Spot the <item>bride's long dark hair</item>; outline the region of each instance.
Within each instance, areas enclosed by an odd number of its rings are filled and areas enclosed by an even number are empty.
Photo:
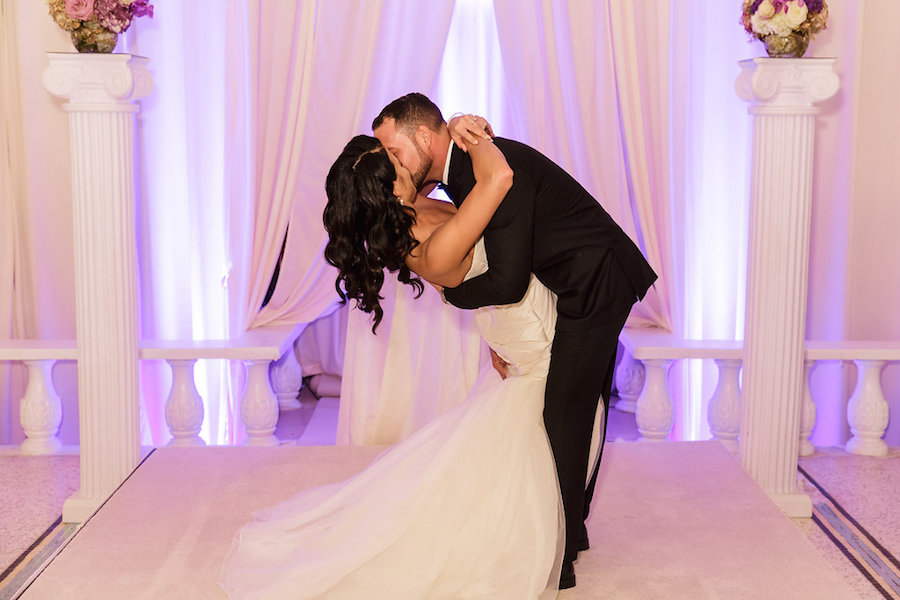
[[[418,244],[409,230],[416,220],[412,208],[402,206],[393,193],[396,171],[379,141],[371,136],[359,135],[350,140],[332,166],[326,179],[327,202],[323,215],[324,226],[330,237],[324,251],[325,260],[339,270],[335,285],[343,304],[349,299],[356,300],[356,307],[374,315],[373,334],[383,317],[380,292],[384,279],[384,269],[397,273],[398,280],[415,288],[417,297],[424,291],[421,279],[413,275],[405,263],[405,258]]]

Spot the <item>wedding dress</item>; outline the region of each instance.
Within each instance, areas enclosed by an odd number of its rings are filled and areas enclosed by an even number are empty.
[[[510,364],[510,375],[503,381],[491,367],[484,370],[465,400],[401,442],[381,453],[369,467],[343,483],[310,489],[259,513],[237,533],[219,583],[232,599],[296,600],[303,598],[352,599],[464,599],[519,600],[556,598],[564,539],[564,525],[554,461],[542,422],[543,399],[556,313],[554,296],[533,277],[526,295],[519,304],[478,309],[475,322],[487,343]],[[468,278],[487,270],[483,244],[479,242]]]

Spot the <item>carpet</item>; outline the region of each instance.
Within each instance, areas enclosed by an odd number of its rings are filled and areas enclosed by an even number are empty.
[[[736,459],[718,442],[663,443],[609,444],[606,449],[589,527],[592,549],[582,553],[576,565],[578,587],[559,593],[560,600],[603,599],[753,599],[757,598],[843,600],[858,597],[749,477]],[[308,487],[341,480],[364,468],[379,451],[373,447],[283,447],[269,448],[162,448],[155,451],[84,526],[22,595],[23,600],[66,599],[224,599],[215,582],[234,533],[256,511]]]

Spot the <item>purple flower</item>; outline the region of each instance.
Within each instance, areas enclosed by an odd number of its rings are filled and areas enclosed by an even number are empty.
[[[115,33],[120,33],[125,31],[130,25],[132,17],[132,9],[128,6],[123,6],[116,0],[95,0],[95,11],[99,24],[104,28]]]
[[[815,14],[821,12],[824,6],[824,0],[805,0],[805,2],[809,12]]]
[[[136,0],[130,5],[133,12],[133,17],[136,18],[146,16],[153,17],[153,6],[149,4],[149,0]]]

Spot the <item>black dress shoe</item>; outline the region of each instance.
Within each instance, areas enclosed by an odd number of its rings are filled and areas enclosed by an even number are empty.
[[[563,561],[562,566],[559,584],[559,589],[568,589],[576,586],[576,579],[574,569],[573,561]]]

